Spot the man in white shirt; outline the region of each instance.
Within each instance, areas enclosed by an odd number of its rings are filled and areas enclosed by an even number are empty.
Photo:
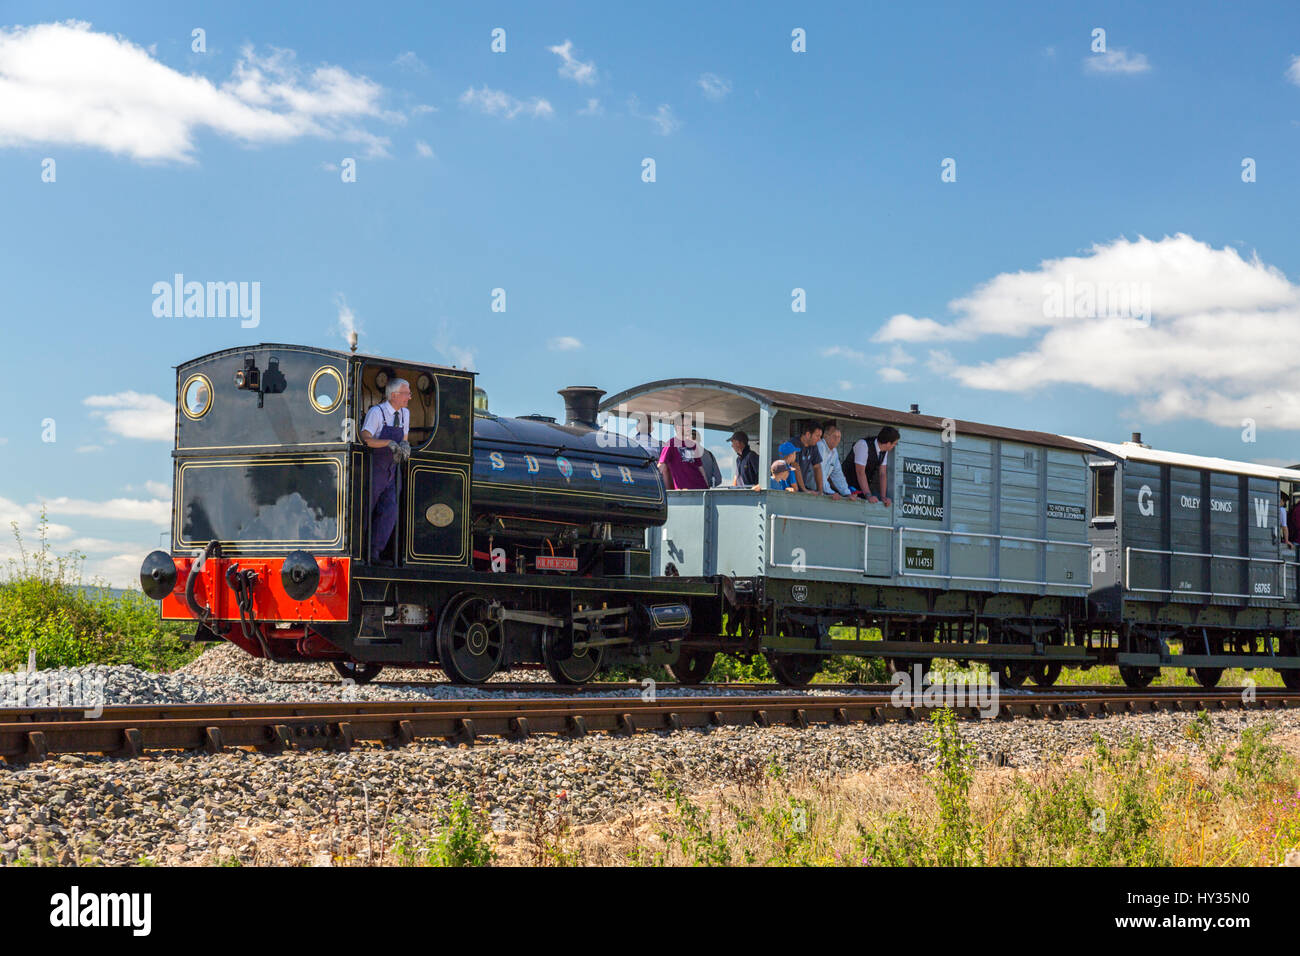
[[[893,503],[888,495],[889,488],[888,473],[889,456],[901,437],[897,429],[891,426],[883,426],[875,438],[860,439],[853,446],[854,465],[858,487],[869,503],[881,502],[888,508]]]
[[[841,428],[832,423],[828,423],[824,426],[823,437],[817,444],[822,460],[822,493],[833,498],[854,497],[854,492],[850,489],[836,450],[842,438]]]
[[[400,487],[400,464],[411,456],[408,442],[410,387],[406,380],[398,378],[389,382],[386,388],[386,401],[369,409],[363,421],[361,439],[372,451],[372,473],[370,501],[371,531],[371,563],[377,565],[391,538],[397,522]]]

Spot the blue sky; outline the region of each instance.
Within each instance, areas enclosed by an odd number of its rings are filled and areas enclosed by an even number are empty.
[[[155,435],[181,360],[260,340],[341,346],[340,311],[351,311],[365,351],[474,365],[498,413],[557,412],[556,388],[590,382],[614,392],[652,378],[700,376],[1111,440],[1138,429],[1160,448],[1285,464],[1299,460],[1300,252],[1294,238],[1300,188],[1300,14],[1289,4],[888,4],[654,4],[315,4],[309,8],[161,3],[55,5],[8,2],[0,13],[0,269],[6,291],[0,433],[0,517],[27,526],[46,501],[59,545],[83,547],[89,571],[126,584],[163,527],[170,480],[169,444]],[[152,285],[180,273],[192,280],[260,282],[260,325],[246,330],[236,318],[155,318]],[[1099,291],[1133,289],[1125,315],[1045,315],[1043,288],[1064,281]],[[791,312],[792,289],[806,290],[807,312]],[[505,29],[506,52],[491,51],[493,28]],[[490,310],[495,288],[506,289],[506,312]],[[56,441],[41,441],[44,418],[56,419]],[[806,53],[791,50],[793,29],[806,31]],[[344,159],[356,160],[356,182],[341,181]],[[955,159],[956,181],[941,181],[943,160]],[[192,50],[194,28],[205,30],[206,52]],[[642,181],[643,159],[655,160],[655,182]],[[1242,442],[1243,420],[1256,422],[1255,442]]]

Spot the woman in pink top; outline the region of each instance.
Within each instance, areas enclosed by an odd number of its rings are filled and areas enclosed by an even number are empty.
[[[698,489],[707,489],[709,486],[703,470],[701,450],[695,442],[681,436],[689,434],[689,427],[680,419],[674,422],[675,437],[662,448],[659,459],[659,469],[666,488],[675,490]]]

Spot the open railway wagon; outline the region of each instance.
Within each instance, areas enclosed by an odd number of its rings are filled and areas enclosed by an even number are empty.
[[[384,666],[440,666],[457,682],[483,682],[499,669],[520,663],[545,665],[558,682],[581,682],[614,664],[672,664],[681,639],[693,627],[717,630],[718,586],[705,578],[651,578],[644,535],[665,518],[665,493],[656,466],[640,448],[605,447],[593,429],[598,388],[565,388],[566,424],[541,415],[513,419],[492,415],[476,397],[475,374],[462,369],[302,346],[265,344],[211,353],[180,365],[177,372],[172,549],[149,554],[141,570],[142,587],[160,603],[163,619],[195,621],[197,640],[229,640],[254,655],[278,661],[328,660],[345,676],[368,681]],[[385,386],[399,377],[410,383],[409,460],[401,464],[396,531],[379,562],[371,562],[371,449],[359,439],[366,410],[383,401]]]
[[[1206,683],[1226,666],[1277,667],[1290,684],[1296,677],[1296,588],[1281,581],[1292,554],[1278,545],[1277,507],[1264,516],[1267,530],[1206,539],[1196,547],[1206,568],[1231,563],[1245,577],[1176,599],[1161,584],[1149,590],[1116,592],[1117,548],[1152,547],[1144,525],[1114,519],[1119,494],[1136,501],[1142,487],[1114,478],[1125,466],[1098,442],[698,379],[656,381],[608,397],[600,408],[612,416],[692,414],[702,431],[742,429],[754,437],[761,465],[759,490],[725,488],[668,492],[668,520],[648,535],[653,573],[719,581],[725,599],[720,634],[694,629],[673,671],[686,680],[706,673],[716,652],[764,653],[783,683],[805,684],[829,654],[885,658],[895,670],[937,658],[986,662],[1009,685],[1054,683],[1063,667],[1116,663],[1127,681],[1141,686],[1162,666],[1193,668]],[[891,424],[902,434],[888,470],[892,507],[770,489],[768,471],[776,447],[806,419],[836,421],[845,437],[836,453],[845,457],[854,441]],[[1237,489],[1233,514],[1240,520],[1249,497],[1267,493],[1276,503],[1279,481],[1300,481],[1300,473],[1278,470],[1252,478],[1202,462],[1201,482]],[[1171,639],[1188,637],[1193,624],[1204,626],[1208,650],[1182,642],[1183,657],[1172,653]],[[1271,573],[1272,595],[1249,593]]]

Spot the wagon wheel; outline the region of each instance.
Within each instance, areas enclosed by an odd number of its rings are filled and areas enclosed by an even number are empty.
[[[1300,690],[1300,670],[1292,669],[1278,669],[1277,671],[1286,687],[1293,690]]]
[[[541,654],[543,662],[555,682],[565,684],[580,684],[590,680],[599,672],[603,661],[604,647],[587,647],[580,650],[573,650],[572,645],[559,628],[545,628],[541,640]]]
[[[1119,671],[1121,677],[1126,686],[1135,689],[1141,689],[1149,686],[1159,673],[1159,669],[1150,667],[1120,666]]]
[[[1036,686],[1045,687],[1053,685],[1059,677],[1063,666],[1058,662],[1044,662],[1033,665],[1030,676]]]
[[[343,679],[352,681],[357,684],[367,684],[381,672],[383,665],[371,662],[358,662],[349,660],[347,661],[333,661],[332,665],[335,670]]]
[[[489,603],[485,598],[470,594],[455,598],[444,611],[438,626],[436,644],[439,662],[453,683],[483,683],[500,667],[504,657],[505,645],[503,622],[492,620],[488,613]]]
[[[1193,673],[1197,681],[1202,687],[1211,688],[1217,686],[1224,672],[1224,668],[1220,667],[1198,667],[1193,669]]]
[[[819,655],[801,654],[779,654],[770,652],[765,655],[777,681],[786,686],[797,687],[806,686],[821,668],[823,661]]]
[[[1034,663],[1022,661],[1013,661],[1000,664],[1000,684],[1014,689],[1020,687],[1034,674],[1036,666]]]
[[[679,654],[678,660],[667,668],[674,679],[683,684],[697,684],[704,680],[712,668],[716,655],[715,651],[686,650],[682,649]]]

